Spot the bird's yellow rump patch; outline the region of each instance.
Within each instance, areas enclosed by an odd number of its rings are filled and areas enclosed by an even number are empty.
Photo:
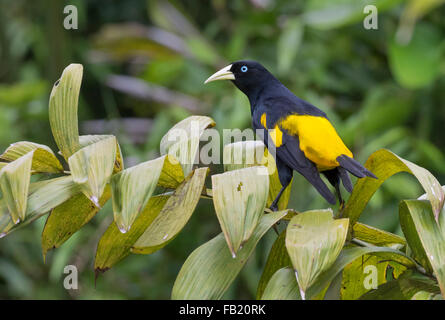
[[[279,124],[275,125],[274,129],[270,130],[267,127],[267,117],[266,113],[263,113],[261,116],[260,121],[264,128],[268,129],[268,131],[273,142],[275,146],[275,147],[279,147],[282,145],[282,141],[283,133],[280,129],[278,125]]]
[[[279,123],[282,128],[286,130],[290,135],[297,135],[299,138],[300,148],[308,159],[316,164],[319,171],[322,171],[332,169],[338,166],[337,157],[344,154],[352,158],[353,154],[345,145],[330,122],[326,119],[327,118],[307,115],[290,115],[283,119]]]

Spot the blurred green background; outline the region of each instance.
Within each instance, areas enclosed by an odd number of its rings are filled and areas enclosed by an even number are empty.
[[[132,0],[122,1],[0,0],[0,149],[4,150],[12,142],[26,140],[45,144],[56,150],[48,122],[48,100],[51,87],[69,63],[83,63],[84,72],[79,108],[80,134],[114,133],[118,137],[127,167],[158,156],[160,139],[173,124],[192,114],[210,115],[217,122],[217,129],[250,127],[249,101],[231,83],[219,82],[204,86],[203,81],[219,68],[234,60],[253,59],[261,62],[297,95],[324,110],[356,157],[363,163],[370,154],[380,148],[388,148],[399,155],[429,169],[445,185],[444,133],[445,113],[445,8],[443,0],[315,0],[301,1],[267,0],[158,1]],[[152,255],[132,255],[98,278],[96,288],[92,265],[98,240],[112,219],[110,203],[89,223],[60,248],[49,254],[44,264],[41,253],[40,237],[45,218],[0,240],[0,298],[39,299],[122,299],[168,299],[177,273],[188,255],[198,246],[220,232],[210,200],[202,200],[188,224],[171,244]],[[400,234],[397,209],[399,199],[420,197],[422,189],[410,176],[401,174],[389,179],[375,195],[362,216],[361,221]],[[252,299],[270,247],[276,236],[269,231],[225,298]],[[295,175],[290,206],[300,211],[328,207],[326,203],[302,177]],[[79,290],[66,291],[63,287],[63,266],[75,264],[79,271]],[[73,4],[78,8],[78,30],[63,29],[64,5]],[[363,9],[368,4],[378,5],[378,30],[365,30]]]

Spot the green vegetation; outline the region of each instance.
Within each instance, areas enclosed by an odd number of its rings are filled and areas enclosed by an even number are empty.
[[[8,235],[0,240],[0,297],[5,298],[222,298],[296,298],[302,293],[307,298],[343,298],[439,298],[444,289],[443,191],[437,181],[445,181],[444,141],[442,123],[445,117],[443,18],[444,10],[440,0],[423,7],[420,1],[379,1],[379,30],[363,29],[363,7],[355,1],[329,1],[311,0],[298,3],[283,1],[256,2],[211,1],[200,4],[149,0],[123,2],[105,7],[95,2],[73,1],[79,10],[79,30],[63,30],[63,4],[58,1],[28,3],[0,1],[0,110],[0,145],[5,151],[1,157],[1,232]],[[235,211],[213,205],[218,196],[211,182],[217,179],[228,185],[235,170],[244,178],[249,169],[228,164],[194,170],[184,161],[179,166],[172,156],[158,153],[166,132],[181,120],[196,115],[218,130],[251,127],[248,101],[231,86],[222,83],[204,87],[202,83],[215,69],[240,58],[260,60],[296,94],[322,108],[358,159],[380,178],[358,180],[343,212],[324,210],[326,203],[301,177],[295,175],[292,187],[277,213],[262,212],[278,187],[276,177],[270,176],[268,193],[259,188],[247,225],[237,225]],[[79,290],[66,291],[63,287],[63,267],[71,263],[79,268]],[[366,291],[363,286],[365,266],[376,264],[379,272],[377,291]],[[70,62],[80,62],[85,68],[81,89],[82,67],[70,64],[49,96],[51,86]],[[317,265],[300,264],[294,256],[314,258]],[[94,289],[94,273],[113,267],[98,279]],[[209,276],[205,263],[222,270]],[[280,219],[278,238],[270,228]],[[323,250],[314,251],[314,233]],[[340,232],[337,223],[350,231]],[[233,260],[228,243],[237,256]],[[65,86],[76,89],[66,94]],[[300,275],[298,284],[293,269]],[[174,156],[181,162],[181,153]]]

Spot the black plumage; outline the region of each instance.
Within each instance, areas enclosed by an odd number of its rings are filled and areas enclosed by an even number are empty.
[[[275,150],[275,158],[282,188],[272,205],[271,209],[277,209],[277,203],[283,191],[290,183],[294,170],[304,176],[329,203],[335,204],[337,199],[321,178],[321,172],[334,187],[339,201],[343,203],[340,190],[340,180],[348,192],[352,192],[352,185],[348,172],[360,178],[369,177],[376,178],[374,174],[365,168],[353,158],[351,153],[341,140],[324,112],[306,101],[297,97],[259,63],[254,61],[237,61],[219,71],[210,77],[206,82],[225,79],[231,80],[249,99],[252,117],[252,126],[260,135],[266,146],[273,146]],[[275,130],[272,137],[271,130]]]

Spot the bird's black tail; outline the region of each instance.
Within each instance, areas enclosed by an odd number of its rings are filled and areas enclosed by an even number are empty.
[[[377,178],[373,173],[368,170],[357,161],[345,155],[342,155],[336,158],[341,167],[345,169],[355,176],[359,178],[369,177],[377,179]]]

